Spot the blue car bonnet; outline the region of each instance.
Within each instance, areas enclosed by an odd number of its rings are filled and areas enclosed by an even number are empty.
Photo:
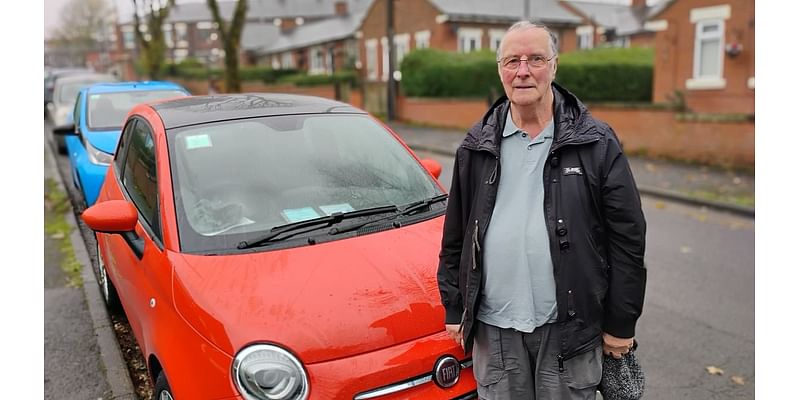
[[[110,154],[114,154],[122,130],[108,130],[106,131],[84,131],[82,133],[93,147],[99,150]]]

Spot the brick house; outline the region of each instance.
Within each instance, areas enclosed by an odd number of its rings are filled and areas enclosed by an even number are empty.
[[[577,49],[589,49],[600,46],[625,47],[652,47],[654,42],[654,33],[648,30],[644,26],[649,16],[658,7],[646,5],[646,0],[632,0],[631,5],[626,5],[611,3],[600,3],[583,0],[561,0],[562,5],[576,14],[584,18],[585,23],[576,28],[577,44]]]
[[[696,112],[719,113],[746,113],[751,114],[755,112],[755,0],[666,0],[657,12],[652,15],[647,23],[647,27],[655,32],[655,47],[653,101],[658,102],[674,101],[682,96],[688,109]]]

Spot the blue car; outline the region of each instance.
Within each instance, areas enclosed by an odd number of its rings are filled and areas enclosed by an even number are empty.
[[[74,131],[67,131],[65,141],[74,184],[82,193],[86,207],[94,204],[117,146],[123,123],[128,113],[136,104],[177,97],[187,96],[191,95],[185,88],[173,82],[149,81],[147,82],[127,82],[94,84],[83,89],[78,93],[72,118],[74,122]]]

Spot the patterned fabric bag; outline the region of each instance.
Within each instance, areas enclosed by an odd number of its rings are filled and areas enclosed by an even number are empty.
[[[635,351],[639,345],[635,340],[632,349],[619,360],[604,354],[603,361],[602,377],[598,389],[601,393],[604,400],[638,400],[642,398],[644,390],[645,380],[644,373],[635,355]]]

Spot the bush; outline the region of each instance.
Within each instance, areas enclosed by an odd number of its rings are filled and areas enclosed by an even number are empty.
[[[299,86],[315,86],[342,83],[348,84],[353,87],[357,85],[358,81],[356,71],[345,70],[340,72],[336,72],[332,75],[309,75],[300,73],[281,77],[277,82],[284,83],[290,83]]]
[[[651,101],[652,92],[653,50],[649,49],[632,48],[628,49],[612,48],[604,48],[585,51],[560,54],[556,81],[574,93],[583,101]],[[425,49],[411,52],[403,61],[401,67],[402,75],[401,86],[406,96],[431,97],[494,97],[504,92],[498,76],[495,54],[488,50],[469,53],[454,53],[431,49]]]

